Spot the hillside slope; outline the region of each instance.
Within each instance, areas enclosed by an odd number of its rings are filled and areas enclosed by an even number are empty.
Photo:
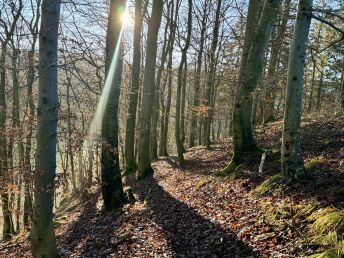
[[[225,141],[213,145],[210,152],[201,147],[189,149],[186,155],[186,167],[179,168],[174,157],[170,157],[154,162],[155,175],[137,183],[132,177],[126,178],[126,183],[132,186],[137,200],[136,204],[129,204],[111,214],[100,214],[99,191],[60,218],[57,228],[57,236],[60,253],[67,257],[302,257],[334,248],[335,243],[322,244],[314,241],[311,234],[312,216],[317,210],[327,207],[341,211],[344,207],[344,116],[333,118],[304,119],[302,131],[302,149],[310,177],[299,183],[291,185],[269,185],[261,191],[256,190],[263,181],[279,172],[279,140],[281,136],[281,121],[256,130],[258,142],[264,147],[272,150],[262,166],[262,173],[258,174],[260,159],[253,160],[243,170],[239,178],[219,178],[214,174],[226,165],[230,157],[229,142]],[[0,257],[30,257],[28,237],[24,234],[14,240],[0,245]]]

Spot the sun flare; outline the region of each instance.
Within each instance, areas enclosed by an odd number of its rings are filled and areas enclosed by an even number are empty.
[[[129,26],[133,24],[133,19],[129,13],[128,12],[124,12],[121,16],[121,23],[125,26]]]

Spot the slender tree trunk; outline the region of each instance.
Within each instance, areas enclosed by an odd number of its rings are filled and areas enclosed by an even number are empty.
[[[265,51],[269,42],[273,26],[276,19],[280,1],[278,0],[266,0],[262,12],[259,22],[257,27],[257,12],[259,8],[259,4],[255,3],[257,1],[250,1],[247,25],[245,35],[245,42],[243,48],[242,59],[240,68],[238,89],[236,95],[233,108],[233,135],[234,151],[232,159],[230,163],[221,173],[225,175],[231,172],[247,158],[260,151],[254,140],[251,121],[252,111],[252,93],[257,87],[262,75],[264,64]],[[253,14],[253,19],[249,16]],[[245,44],[247,40],[249,43]]]
[[[6,129],[6,107],[7,109],[6,102],[6,69],[5,65],[6,63],[7,47],[7,43],[2,43],[1,50],[2,50],[0,58],[0,132],[4,133]],[[13,229],[12,217],[10,212],[9,201],[9,197],[6,187],[1,193],[2,202],[3,222],[3,239],[11,239],[14,230]],[[5,135],[0,136],[0,165],[2,180],[6,182],[8,179],[8,171],[7,166],[8,168],[7,151],[7,140]]]
[[[317,93],[316,110],[318,112],[320,111],[321,107],[321,99],[322,95],[323,81],[324,74],[322,71],[321,74],[320,80],[318,84]]]
[[[160,111],[160,100],[159,102],[161,85],[163,70],[164,72],[165,65],[169,50],[169,43],[167,39],[168,31],[170,26],[169,25],[170,20],[166,24],[164,35],[164,38],[161,57],[160,62],[160,66],[157,73],[156,86],[154,98],[154,102],[152,120],[151,141],[150,150],[151,158],[153,159],[157,159],[158,157],[158,145],[157,141],[158,137],[157,133],[158,123]],[[168,10],[167,12],[168,14],[171,2],[168,6]]]
[[[142,97],[140,120],[139,138],[138,149],[138,170],[137,179],[142,178],[148,175],[153,173],[150,160],[150,154],[149,150],[150,146],[151,119],[152,113],[152,104],[154,100],[155,86],[154,79],[155,81],[155,71],[157,51],[157,42],[158,32],[160,27],[163,8],[163,0],[154,0],[153,3],[151,19],[150,19],[148,27],[147,40],[146,56]]]
[[[137,164],[135,158],[135,153],[134,149],[135,143],[135,132],[136,118],[138,98],[138,94],[140,83],[140,79],[141,45],[141,34],[143,18],[142,9],[142,0],[135,0],[135,16],[134,37],[133,60],[132,72],[131,77],[131,83],[129,99],[129,104],[127,113],[126,124],[125,147],[125,152],[126,166],[125,173],[131,173],[137,169]]]
[[[187,56],[187,52],[190,45],[192,26],[192,0],[188,1],[189,6],[188,13],[187,36],[186,35],[185,45],[182,49],[182,53],[181,60],[178,70],[177,94],[176,99],[176,106],[175,129],[175,137],[178,156],[179,164],[181,167],[184,163],[183,148],[181,140],[180,128],[181,104],[181,95],[184,72],[184,66],[186,62]]]
[[[185,60],[183,75],[182,89],[181,96],[181,102],[180,121],[180,128],[181,142],[181,146],[184,154],[186,151],[184,145],[186,139],[185,138],[185,114],[186,96],[187,78],[187,60]]]
[[[312,0],[299,0],[298,9],[294,31],[292,44],[290,49],[288,69],[287,86],[287,91],[284,116],[284,121],[282,139],[281,159],[282,171],[285,176],[290,180],[298,179],[304,170],[303,163],[303,159],[301,154],[300,141],[300,126],[301,120],[304,73],[305,58],[309,31],[311,22],[312,8]]]
[[[60,1],[44,0],[41,7],[42,13],[40,33],[39,56],[39,89],[37,115],[37,140],[35,182],[33,213],[33,220],[31,234],[32,253],[33,257],[59,257],[56,244],[53,220],[53,206],[54,184],[56,164],[56,145],[57,123],[58,103],[57,80],[57,60],[58,32],[60,8]]]
[[[118,129],[118,115],[120,91],[122,75],[122,67],[123,63],[122,56],[121,38],[122,30],[121,15],[126,8],[126,0],[111,0],[110,5],[106,41],[106,60],[105,65],[106,69],[105,74],[108,82],[111,83],[111,87],[107,103],[106,103],[102,125],[102,138],[103,140],[101,157],[102,195],[103,197],[105,210],[110,211],[122,205],[125,200],[123,189],[119,160]]]
[[[268,80],[268,85],[266,85],[265,90],[264,108],[263,123],[267,123],[275,120],[274,112],[275,108],[275,94],[277,86],[278,81],[277,77],[278,65],[280,58],[281,53],[283,49],[282,47],[284,40],[286,36],[287,26],[290,14],[290,10],[291,0],[285,0],[284,3],[281,21],[279,25],[278,31],[277,31],[275,40],[271,47],[271,54],[270,61],[267,74]]]
[[[313,62],[312,76],[311,85],[309,101],[307,112],[308,113],[310,113],[312,110],[313,101],[314,89],[315,77],[316,65],[313,59],[314,64]]]
[[[341,107],[344,112],[344,66],[343,64],[341,75]]]
[[[176,22],[178,17],[179,11],[179,5],[180,1],[178,0],[175,5],[175,13],[174,10],[174,1],[171,2],[171,11],[170,32],[168,42],[168,51],[167,74],[166,73],[167,80],[167,93],[166,102],[164,106],[163,114],[161,120],[161,127],[159,153],[160,156],[168,156],[167,148],[168,140],[168,130],[170,111],[172,92],[172,83],[173,77],[172,72],[173,50],[174,43],[175,39],[176,27]]]
[[[210,130],[211,126],[212,108],[212,95],[214,94],[212,90],[214,87],[215,80],[216,62],[216,51],[218,43],[219,32],[220,24],[220,19],[222,0],[218,0],[217,3],[216,17],[215,20],[213,36],[211,45],[210,54],[210,63],[209,65],[210,67],[208,75],[206,89],[207,107],[208,107],[206,116],[205,121],[205,134],[204,136],[206,149],[210,149]]]
[[[191,124],[189,142],[189,146],[190,148],[195,146],[195,142],[197,134],[197,119],[198,121],[197,115],[199,114],[199,110],[196,108],[199,108],[201,100],[200,88],[201,78],[202,62],[204,49],[205,39],[205,35],[207,27],[206,28],[207,22],[207,17],[208,19],[207,10],[208,6],[207,5],[208,1],[205,1],[204,5],[202,21],[201,22],[200,43],[197,59],[197,66],[195,75],[194,86],[194,96],[192,112],[191,119]]]

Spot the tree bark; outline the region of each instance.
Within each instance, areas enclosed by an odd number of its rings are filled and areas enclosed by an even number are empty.
[[[125,154],[126,166],[125,173],[127,174],[132,172],[137,169],[137,164],[135,158],[134,145],[135,147],[135,133],[136,117],[138,98],[138,94],[140,83],[140,76],[141,48],[141,35],[143,19],[142,6],[142,0],[135,0],[135,14],[134,37],[133,58],[133,62],[131,78],[131,83],[129,99],[129,104],[127,113],[126,124],[125,147]]]
[[[118,127],[118,115],[120,91],[122,75],[122,67],[123,63],[122,56],[121,38],[122,30],[121,15],[126,9],[126,0],[111,0],[108,19],[106,42],[106,46],[105,75],[107,79],[106,82],[111,84],[108,100],[105,107],[101,133],[103,142],[102,146],[101,157],[102,196],[104,201],[104,207],[106,211],[110,211],[122,205],[125,200],[123,189],[119,160]]]
[[[155,71],[157,51],[157,42],[158,32],[160,27],[163,8],[163,0],[153,0],[152,14],[148,26],[146,54],[144,77],[142,96],[140,120],[139,134],[138,153],[138,169],[137,178],[139,179],[153,173],[150,160],[150,138],[151,124],[152,108],[152,104],[154,100],[155,86]]]
[[[181,167],[184,163],[183,148],[181,140],[180,126],[181,112],[181,99],[182,87],[184,72],[184,66],[186,62],[187,54],[188,49],[190,45],[191,34],[192,28],[192,0],[188,1],[189,6],[188,13],[187,36],[186,35],[185,45],[182,49],[182,54],[180,64],[178,70],[177,90],[176,101],[176,106],[175,129],[175,137],[178,156],[179,164]]]
[[[207,79],[206,94],[207,102],[206,104],[208,108],[205,120],[205,134],[204,136],[206,149],[210,149],[210,130],[211,126],[212,108],[212,98],[214,85],[215,81],[216,61],[216,51],[218,43],[219,32],[220,24],[220,20],[221,8],[222,0],[218,0],[217,2],[217,6],[215,20],[213,36],[211,45],[210,54],[210,63],[209,65],[210,67]]]
[[[259,7],[255,0],[250,2],[247,25],[245,35],[245,42],[243,48],[242,59],[240,67],[238,87],[233,108],[233,137],[234,151],[232,159],[230,163],[222,172],[222,174],[227,174],[231,172],[247,158],[255,154],[260,150],[254,141],[251,121],[252,111],[252,93],[257,87],[262,75],[264,64],[265,51],[270,39],[273,25],[277,17],[277,12],[280,0],[266,0],[262,12],[257,28],[257,14]],[[250,13],[254,17],[250,18]]]
[[[191,120],[191,124],[189,142],[189,146],[190,148],[195,146],[195,142],[197,133],[197,119],[198,121],[197,115],[199,114],[199,110],[196,109],[199,108],[201,99],[200,90],[201,77],[202,63],[204,49],[205,39],[205,35],[207,27],[206,28],[207,23],[208,15],[207,16],[208,1],[205,1],[203,11],[203,15],[201,23],[200,42],[200,44],[197,59],[197,65],[194,82],[194,97],[192,111]]]
[[[54,184],[56,164],[56,148],[58,103],[57,80],[57,58],[58,34],[60,7],[60,1],[44,0],[41,7],[42,13],[40,32],[39,51],[39,86],[37,116],[37,140],[34,201],[33,210],[33,220],[31,234],[32,253],[33,257],[59,257],[56,244],[53,220],[53,204]]]
[[[303,87],[304,79],[304,72],[305,58],[309,31],[311,22],[312,8],[312,0],[299,0],[298,9],[294,31],[292,44],[290,49],[287,82],[287,92],[285,105],[284,120],[282,139],[281,157],[282,173],[290,180],[298,179],[304,170],[303,161],[301,153],[300,140],[300,129],[302,106]]]

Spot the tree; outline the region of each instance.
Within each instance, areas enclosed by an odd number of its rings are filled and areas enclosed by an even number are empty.
[[[37,147],[36,152],[34,202],[33,209],[33,221],[30,239],[31,239],[33,257],[59,257],[56,244],[53,220],[53,204],[54,184],[56,164],[56,144],[58,103],[57,80],[57,56],[59,19],[61,2],[52,0],[43,0],[41,9],[42,11],[39,44],[39,90],[37,114]]]
[[[143,19],[142,4],[142,0],[135,0],[135,20],[134,31],[133,62],[131,78],[131,85],[129,99],[129,104],[127,114],[126,125],[125,148],[126,169],[125,172],[128,173],[135,171],[137,167],[134,150],[135,136],[136,112],[137,110],[138,94],[140,82],[140,73],[141,51],[141,35]]]
[[[160,137],[159,156],[168,156],[167,148],[169,123],[170,110],[171,106],[172,89],[172,85],[173,77],[172,70],[173,54],[176,30],[177,25],[176,24],[177,19],[179,14],[180,0],[177,0],[175,4],[175,12],[174,9],[174,3],[175,2],[171,1],[171,10],[169,26],[170,25],[169,31],[168,46],[168,57],[166,77],[167,91],[167,95],[165,103],[163,97],[164,91],[161,92],[161,101],[162,113],[161,122]]]
[[[102,141],[103,139],[101,158],[102,192],[105,210],[110,211],[121,205],[125,199],[122,182],[119,160],[118,137],[118,112],[120,91],[122,75],[122,70],[123,62],[121,56],[121,41],[122,27],[121,16],[125,12],[126,0],[111,0],[110,5],[106,41],[106,51],[105,70],[106,82],[111,84],[107,103],[105,107],[103,120],[102,121]]]
[[[7,115],[6,112],[7,108],[6,93],[6,66],[7,52],[8,44],[12,38],[22,11],[23,7],[22,1],[19,1],[18,6],[10,5],[10,10],[7,14],[6,5],[4,5],[0,13],[0,25],[4,32],[0,36],[1,49],[0,60],[0,132],[3,133],[6,131],[6,119]],[[3,219],[3,239],[10,239],[14,231],[13,223],[9,203],[9,197],[6,187],[1,192],[2,205]],[[1,135],[0,140],[0,174],[5,184],[5,180],[8,176],[8,145],[6,135]]]
[[[281,160],[282,168],[282,173],[290,180],[298,179],[304,170],[303,162],[300,145],[300,129],[302,105],[303,88],[304,78],[304,68],[306,51],[309,31],[311,22],[312,12],[312,0],[299,0],[298,9],[294,31],[292,44],[290,49],[288,69],[287,88],[287,92],[285,105],[283,131],[282,134]]]
[[[251,121],[252,113],[252,94],[257,87],[262,75],[264,65],[265,51],[269,42],[273,26],[277,16],[277,12],[280,2],[279,0],[266,0],[257,26],[258,15],[259,11],[259,2],[251,0],[249,5],[248,16],[246,27],[245,37],[239,74],[238,86],[233,107],[233,116],[232,121],[234,150],[232,159],[230,163],[221,173],[223,175],[233,172],[239,165],[243,163],[245,159],[260,151],[254,140]]]
[[[207,114],[205,124],[205,136],[204,134],[206,148],[210,150],[210,127],[211,129],[212,106],[214,91],[215,78],[216,66],[216,51],[218,43],[220,20],[221,8],[222,0],[218,0],[215,18],[213,37],[212,39],[210,53],[210,62],[209,66],[210,66],[208,74],[207,82],[206,86]]]
[[[155,71],[157,51],[157,39],[161,21],[163,6],[163,0],[154,0],[153,3],[152,12],[148,27],[145,67],[142,94],[139,134],[138,151],[138,169],[137,178],[142,178],[153,173],[150,161],[150,153],[149,149],[150,145],[150,131],[151,127],[152,105],[154,101],[155,85]]]
[[[205,35],[207,27],[206,28],[208,17],[208,5],[208,1],[205,1],[203,11],[201,23],[200,40],[199,44],[199,48],[197,58],[197,64],[194,82],[194,93],[193,108],[191,116],[191,124],[189,142],[189,147],[194,147],[195,143],[196,134],[197,126],[197,108],[199,108],[200,104],[201,97],[200,94],[200,90],[202,63],[205,40]]]
[[[184,67],[186,64],[187,52],[190,45],[191,34],[192,28],[192,0],[188,1],[189,6],[188,10],[188,14],[187,33],[184,47],[182,47],[182,54],[181,59],[178,70],[177,92],[176,101],[176,107],[175,130],[175,136],[177,151],[178,155],[179,165],[183,165],[185,161],[184,160],[183,152],[184,150],[181,139],[180,121],[181,119],[181,98],[183,78],[185,76],[186,70],[185,71]]]

